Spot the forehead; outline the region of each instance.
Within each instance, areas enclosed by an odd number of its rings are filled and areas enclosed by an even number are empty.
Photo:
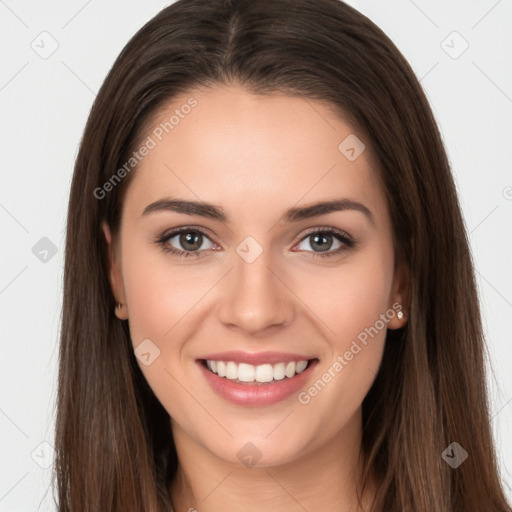
[[[167,196],[218,203],[222,203],[227,211],[239,212],[241,204],[245,204],[247,216],[264,207],[272,211],[278,202],[285,208],[301,203],[308,203],[340,196],[370,202],[377,214],[385,212],[384,196],[367,140],[349,124],[325,105],[315,100],[281,94],[255,95],[238,86],[217,86],[213,88],[181,95],[160,109],[152,118],[140,140],[150,148],[137,166],[125,199],[140,215],[147,204]]]

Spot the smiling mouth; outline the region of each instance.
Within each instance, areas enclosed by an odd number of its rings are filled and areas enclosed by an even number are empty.
[[[218,376],[229,380],[237,384],[260,385],[270,384],[285,380],[289,380],[305,371],[314,362],[319,360],[315,359],[285,362],[285,361],[273,364],[269,364],[253,365],[245,363],[237,363],[233,361],[200,360],[201,364],[212,373]]]

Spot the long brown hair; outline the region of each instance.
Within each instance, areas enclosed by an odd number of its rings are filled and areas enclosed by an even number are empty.
[[[255,94],[278,92],[323,101],[356,127],[371,147],[387,197],[399,257],[409,270],[410,282],[407,327],[388,332],[383,361],[375,381],[363,404],[364,483],[372,473],[378,482],[373,511],[510,512],[501,486],[492,438],[485,375],[484,342],[469,245],[447,157],[430,106],[412,69],[389,38],[372,21],[339,0],[180,0],[160,12],[134,35],[113,65],[92,107],[75,165],[68,210],[55,446],[56,450],[55,477],[59,512],[157,512],[170,510],[169,484],[176,474],[178,462],[167,413],[153,394],[137,365],[130,340],[129,324],[114,317],[115,301],[108,278],[107,248],[99,225],[105,219],[114,234],[118,233],[123,193],[136,169],[106,191],[97,193],[127,161],[151,116],[178,94],[222,83],[239,83]],[[442,459],[443,450],[455,440],[468,452],[468,458],[455,470]]]

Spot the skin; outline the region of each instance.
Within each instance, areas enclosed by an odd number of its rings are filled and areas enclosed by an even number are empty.
[[[138,363],[152,390],[169,413],[180,464],[177,478],[170,485],[175,510],[234,511],[356,510],[356,481],[360,471],[361,405],[374,380],[382,358],[386,330],[402,327],[407,319],[394,316],[308,404],[301,404],[295,395],[274,405],[250,408],[226,402],[208,386],[195,360],[211,352],[241,350],[249,352],[280,351],[304,354],[319,360],[304,390],[320,378],[366,327],[372,326],[395,302],[406,303],[407,277],[395,260],[391,221],[383,189],[372,161],[369,140],[363,153],[353,162],[338,150],[339,143],[356,130],[318,101],[279,94],[255,96],[236,84],[192,92],[199,104],[140,162],[124,199],[119,237],[113,240],[107,224],[102,225],[109,247],[112,289],[121,307],[116,309],[117,317],[128,320],[134,348],[149,337],[161,353],[149,366]],[[167,230],[189,225],[205,231],[200,257],[180,257],[167,253],[154,241]],[[372,212],[374,223],[357,210],[338,211],[295,222],[278,221],[286,209],[344,197],[364,204]],[[227,222],[165,210],[142,216],[145,206],[165,197],[207,202],[222,207],[229,218]],[[308,229],[331,227],[343,230],[355,240],[357,245],[331,257],[317,257],[313,237],[305,238]],[[249,235],[262,247],[262,254],[249,264],[237,254],[236,248]],[[236,454],[249,442],[256,446],[262,457],[253,468],[243,465]],[[177,98],[158,113],[146,135],[189,98],[192,93]],[[184,251],[178,236],[165,243]],[[372,485],[363,497],[364,511],[373,492]],[[330,252],[342,245],[333,237]]]

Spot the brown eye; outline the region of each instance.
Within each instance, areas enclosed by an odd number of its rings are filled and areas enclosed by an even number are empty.
[[[329,250],[333,244],[333,235],[317,233],[308,237],[310,241],[310,245],[313,249],[321,252]]]
[[[206,234],[199,230],[188,228],[182,228],[163,235],[156,241],[158,242],[166,252],[180,256],[201,256],[204,251],[208,249],[212,249],[214,245]]]
[[[341,231],[336,230],[332,228],[324,228],[308,233],[301,241],[299,245],[299,249],[308,252],[312,252],[314,256],[319,256],[326,257],[336,255],[352,247],[354,247],[355,243],[348,235]]]
[[[179,239],[179,243],[184,250],[194,251],[199,250],[202,244],[203,238],[202,233],[191,231],[189,232],[184,232],[178,235]]]

